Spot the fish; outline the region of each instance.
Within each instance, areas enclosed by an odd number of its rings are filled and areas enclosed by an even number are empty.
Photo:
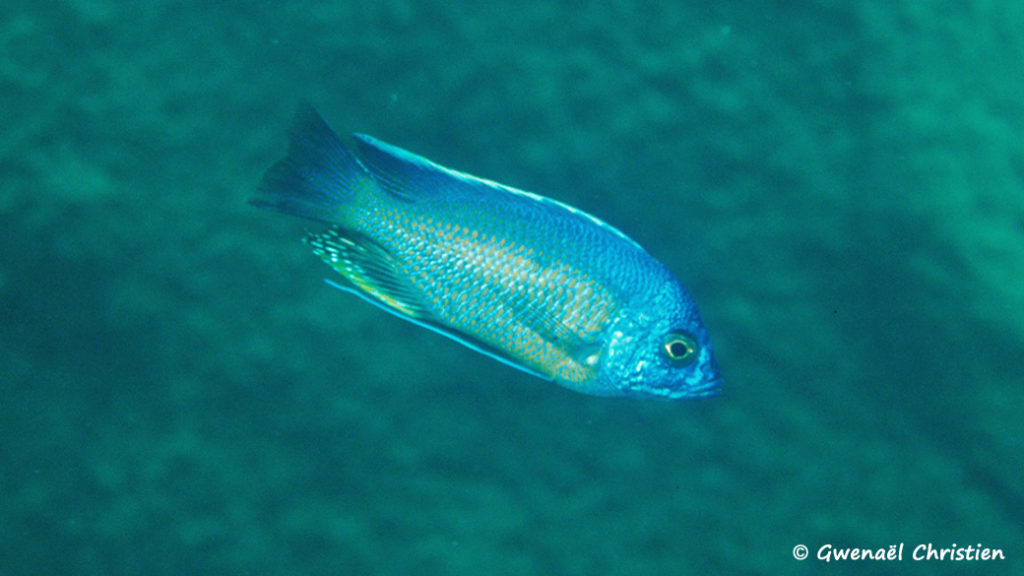
[[[286,156],[266,170],[252,205],[317,222],[327,227],[303,238],[316,256],[340,275],[326,282],[396,316],[437,333],[519,370],[586,395],[670,400],[711,396],[720,391],[721,379],[708,334],[692,296],[663,264],[623,233],[598,218],[563,202],[447,168],[403,149],[359,133],[339,137],[312,105],[304,104],[296,114]]]

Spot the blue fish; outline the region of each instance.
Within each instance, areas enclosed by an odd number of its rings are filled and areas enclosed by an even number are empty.
[[[721,382],[709,339],[693,299],[669,271],[626,235],[597,218],[561,202],[446,168],[414,154],[360,133],[340,138],[308,104],[297,115],[287,156],[269,169],[252,204],[327,224],[327,230],[305,236],[314,253],[343,277],[331,285],[355,294],[390,313],[441,334],[504,363],[573,390],[589,395],[669,399],[707,396],[716,392]]]

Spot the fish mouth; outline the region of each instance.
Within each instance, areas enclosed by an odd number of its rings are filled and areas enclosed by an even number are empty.
[[[723,380],[719,375],[716,368],[713,365],[712,368],[698,380],[688,383],[684,386],[666,391],[665,399],[678,399],[701,398],[721,395]]]
[[[706,380],[695,386],[689,387],[686,392],[685,397],[706,397],[719,395],[722,391],[722,378],[717,376],[712,379]]]
[[[707,355],[704,361],[699,367],[697,372],[700,376],[700,380],[694,385],[689,387],[689,396],[700,397],[713,396],[721,393],[721,389],[723,381],[717,363],[709,350],[705,350]]]
[[[716,375],[716,377],[702,380],[694,384],[689,384],[679,387],[650,388],[642,393],[635,396],[649,399],[669,401],[702,398],[719,395],[721,391],[722,379]]]

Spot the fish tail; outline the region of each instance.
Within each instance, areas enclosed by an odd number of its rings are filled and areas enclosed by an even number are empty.
[[[260,195],[250,201],[253,205],[329,224],[342,223],[360,191],[368,185],[373,186],[372,179],[360,161],[311,105],[303,104],[297,112],[292,128],[288,154],[265,173],[259,189]]]

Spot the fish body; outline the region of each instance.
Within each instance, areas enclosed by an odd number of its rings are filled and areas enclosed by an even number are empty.
[[[339,138],[313,108],[306,106],[297,116],[288,155],[267,172],[253,204],[328,224],[326,231],[307,235],[305,240],[319,257],[343,276],[342,283],[329,282],[398,316],[435,331],[512,366],[585,394],[673,399],[714,394],[721,382],[708,337],[691,296],[667,269],[623,233],[587,213],[557,201],[445,168],[414,154],[359,133]]]

